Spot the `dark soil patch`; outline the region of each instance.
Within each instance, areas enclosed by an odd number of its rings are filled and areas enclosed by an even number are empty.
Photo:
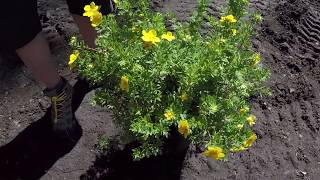
[[[268,97],[255,97],[251,100],[253,113],[257,116],[258,120],[254,129],[258,136],[256,145],[247,151],[231,155],[227,162],[215,161],[204,158],[193,146],[189,147],[188,151],[179,155],[170,153],[156,158],[152,158],[139,162],[132,162],[130,154],[132,147],[129,145],[124,148],[114,148],[112,153],[99,153],[93,149],[98,136],[102,134],[116,133],[114,125],[110,124],[110,114],[98,107],[90,108],[86,100],[79,108],[78,118],[83,129],[83,135],[75,147],[55,140],[46,128],[46,109],[49,103],[42,97],[41,90],[25,68],[18,66],[10,61],[11,65],[1,59],[8,60],[7,56],[0,56],[0,146],[0,178],[9,176],[16,180],[18,176],[24,179],[81,179],[106,179],[200,179],[206,180],[216,179],[319,179],[320,173],[320,73],[320,2],[313,0],[270,0],[266,1],[256,0],[251,0],[251,10],[260,10],[264,17],[264,21],[258,29],[258,36],[253,40],[255,48],[262,53],[263,60],[262,64],[272,70],[272,76],[267,84],[271,87],[273,94]],[[63,59],[67,59],[67,44],[65,40],[77,31],[72,22],[67,12],[67,8],[63,1],[39,1],[40,12],[45,30],[54,54],[61,64],[60,71],[70,80],[74,81],[74,75],[69,72]],[[187,20],[196,4],[195,0],[158,0],[154,5],[155,9],[175,12],[180,20]],[[219,1],[210,5],[210,13],[219,16],[219,8],[223,1]],[[82,92],[78,97],[85,96]]]
[[[177,133],[173,133],[173,135],[165,142],[164,149],[164,154],[157,157],[153,157],[144,159],[140,161],[133,161],[132,153],[132,149],[138,146],[138,144],[134,142],[128,144],[122,149],[116,146],[111,144],[110,149],[106,152],[99,154],[96,159],[94,163],[86,173],[81,176],[80,180],[105,179],[115,180],[124,179],[148,179],[163,180],[180,179],[181,171],[183,166],[183,162],[188,148],[188,143],[184,139],[184,138]]]

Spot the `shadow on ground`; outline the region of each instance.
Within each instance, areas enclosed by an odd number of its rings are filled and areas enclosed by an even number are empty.
[[[46,114],[40,119],[30,125],[13,140],[5,146],[0,147],[0,180],[35,180],[41,178],[55,163],[58,160],[72,150],[82,135],[82,130],[79,124],[76,132],[72,135],[73,141],[60,139],[59,137],[55,136],[50,127],[50,111],[47,110]],[[132,149],[136,147],[136,143],[127,144],[124,149],[120,149],[117,145],[112,146],[108,152],[97,155],[96,159],[92,166],[79,178],[82,180],[98,180],[102,179],[115,180],[133,180],[137,179],[172,180],[178,180],[180,177],[182,166],[188,147],[188,143],[176,130],[172,130],[172,136],[164,143],[164,154],[160,156],[146,159],[139,161],[133,161],[132,155]],[[74,112],[77,110],[86,94],[96,87],[90,87],[86,81],[79,79],[74,86],[73,103]]]
[[[144,179],[163,180],[179,180],[180,178],[182,166],[184,159],[186,155],[189,143],[185,141],[181,135],[173,133],[169,139],[164,145],[164,154],[160,156],[156,157],[149,158],[139,161],[133,161],[132,155],[132,149],[138,145],[136,143],[132,143],[127,145],[123,150],[118,149],[111,145],[112,146],[108,152],[99,154],[96,159],[94,163],[86,173],[79,178],[82,180],[106,180],[104,179],[113,180],[140,180]]]
[[[16,53],[11,52],[7,52],[0,49],[0,80],[4,78],[5,74],[12,69],[13,69],[19,65],[23,64],[22,62],[16,54]]]
[[[27,180],[34,180],[38,179],[46,173],[56,161],[72,150],[82,135],[82,128],[78,125],[77,129],[72,136],[72,141],[68,140],[63,140],[56,136],[55,136],[50,127],[50,111],[47,110],[46,114],[40,119],[33,123],[17,136],[16,138],[6,145],[0,148],[0,180],[14,180],[18,179]],[[74,111],[79,107],[86,93],[91,90],[87,82],[83,80],[78,80],[74,87],[75,90],[73,96],[73,107]]]

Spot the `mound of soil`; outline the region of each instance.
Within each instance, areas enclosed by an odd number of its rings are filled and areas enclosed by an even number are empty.
[[[257,37],[253,40],[255,49],[262,53],[263,60],[262,64],[270,68],[272,75],[267,84],[272,90],[272,96],[259,96],[251,98],[252,110],[258,119],[254,129],[258,136],[255,146],[246,151],[229,156],[228,161],[224,162],[204,158],[195,147],[191,146],[187,149],[182,149],[180,155],[169,153],[156,158],[152,158],[139,162],[133,162],[130,157],[131,145],[112,148],[111,154],[95,150],[95,145],[101,135],[114,136],[118,135],[118,130],[112,122],[110,113],[102,108],[91,106],[87,96],[77,111],[77,116],[82,129],[73,143],[63,143],[55,139],[49,132],[47,125],[47,115],[48,101],[43,97],[40,88],[25,68],[9,60],[17,57],[0,54],[0,179],[71,179],[157,179],[195,179],[199,180],[222,179],[319,179],[320,173],[320,59],[320,2],[313,0],[270,0],[266,1],[256,0],[251,0],[250,8],[261,12],[264,17],[263,23],[257,28],[258,32]],[[66,65],[67,56],[69,52],[66,40],[77,31],[69,14],[65,2],[61,0],[51,1],[39,0],[39,9],[44,29],[55,57],[60,64],[59,69],[61,73],[74,83],[79,89],[76,104],[80,104],[84,96],[89,90],[86,83],[82,81],[76,81],[75,75],[70,72]],[[193,9],[197,4],[195,0],[154,0],[154,9],[162,11],[172,11],[177,15],[178,19],[183,21],[188,20]],[[224,1],[218,1],[210,4],[209,12],[217,17],[220,12],[220,8]],[[171,144],[179,141],[175,140]]]

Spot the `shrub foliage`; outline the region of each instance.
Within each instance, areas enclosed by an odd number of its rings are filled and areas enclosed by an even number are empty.
[[[256,117],[250,113],[249,97],[258,93],[268,92],[263,83],[269,78],[269,71],[259,65],[261,55],[253,50],[251,39],[255,34],[254,26],[261,20],[261,16],[247,13],[248,0],[229,0],[225,12],[219,18],[207,14],[207,0],[200,0],[197,10],[188,22],[178,22],[171,14],[164,14],[151,10],[149,0],[119,0],[116,4],[118,13],[100,17],[98,5],[92,4],[86,8],[86,14],[99,32],[99,36],[96,41],[97,47],[93,49],[88,47],[81,41],[74,38],[70,41],[75,51],[70,57],[70,64],[80,75],[101,86],[96,92],[95,100],[97,104],[111,108],[114,115],[114,119],[123,129],[126,137],[140,142],[140,146],[133,150],[133,157],[138,160],[147,157],[160,154],[164,139],[168,137],[172,128],[193,143],[204,147],[204,155],[216,159],[226,159],[226,153],[244,150],[253,144],[257,137],[252,130]],[[209,28],[203,29],[205,23]]]

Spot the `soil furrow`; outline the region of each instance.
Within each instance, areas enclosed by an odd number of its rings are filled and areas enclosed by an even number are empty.
[[[312,22],[312,18],[310,16],[309,18],[305,18],[303,22],[303,25],[307,27],[306,28],[310,30],[311,32],[312,30],[315,34],[319,34],[320,32],[320,22]]]
[[[299,29],[300,33],[302,33],[305,38],[306,36],[306,40],[307,38],[309,42],[317,44],[315,43],[319,43],[320,37],[320,36],[317,35],[319,34],[317,34],[311,31],[313,30],[302,25]]]

